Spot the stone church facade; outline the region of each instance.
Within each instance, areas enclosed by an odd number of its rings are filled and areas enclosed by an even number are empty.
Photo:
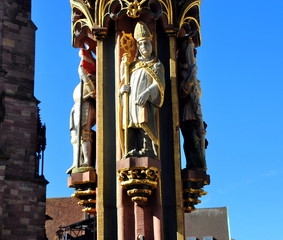
[[[35,35],[36,27],[31,20],[31,0],[1,0],[0,5],[0,239],[5,240],[35,240],[45,239],[45,222],[46,188],[47,182],[43,175],[41,167],[42,153],[45,147],[45,126],[43,126],[40,119],[38,106],[39,102],[34,96],[34,69]]]

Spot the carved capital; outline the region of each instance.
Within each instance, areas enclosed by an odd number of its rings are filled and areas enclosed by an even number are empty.
[[[183,169],[182,172],[183,193],[183,199],[184,211],[187,212],[191,212],[195,210],[194,206],[202,202],[198,199],[201,197],[207,194],[202,188],[206,185],[210,183],[210,176],[205,173],[207,172],[203,171]]]
[[[157,188],[158,181],[160,177],[160,173],[159,169],[152,167],[136,167],[134,168],[122,169],[118,171],[118,178],[121,184],[122,188],[127,190],[127,194],[131,197],[132,201],[137,203],[146,202],[151,194],[153,189]]]
[[[78,199],[78,204],[84,206],[84,208],[82,211],[91,215],[97,214],[96,213],[96,181],[97,177],[95,171],[91,171],[80,173],[72,173],[68,180],[68,184],[70,188],[71,187],[75,188],[75,191],[73,195],[72,193],[72,197]]]
[[[127,182],[131,180],[135,180],[152,181],[157,182],[160,176],[160,173],[158,169],[153,167],[143,168],[145,167],[134,167],[136,168],[122,169],[118,171],[119,180],[122,184],[122,182]]]

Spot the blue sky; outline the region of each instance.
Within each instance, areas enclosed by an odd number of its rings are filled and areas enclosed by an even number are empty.
[[[283,17],[283,1],[277,0],[267,2],[262,0],[246,1],[203,0],[201,7],[202,46],[198,48],[198,78],[200,79],[203,93],[202,104],[204,118],[208,125],[207,136],[209,143],[207,155],[208,172],[211,176],[211,185],[204,187],[208,194],[202,197],[202,203],[197,207],[228,207],[230,220],[231,237],[237,240],[248,240],[283,239],[282,223],[283,145],[283,115],[282,111],[283,95],[283,65],[281,59],[283,55],[283,33],[282,29]],[[66,172],[72,161],[72,147],[70,143],[69,122],[69,114],[73,103],[72,96],[73,90],[78,82],[77,68],[79,63],[78,50],[71,47],[71,12],[69,0],[49,0],[47,5],[38,0],[34,0],[32,14],[34,23],[38,28],[36,35],[35,95],[41,102],[40,106],[42,122],[47,124],[47,148],[45,154],[45,166],[44,175],[50,183],[47,188],[47,197],[66,197],[72,194],[74,190],[68,189]]]

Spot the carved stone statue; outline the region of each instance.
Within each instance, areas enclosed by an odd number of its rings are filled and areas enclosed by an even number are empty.
[[[179,89],[180,123],[182,134],[184,138],[184,150],[186,158],[186,168],[193,170],[206,170],[205,150],[207,143],[205,138],[206,130],[206,125],[203,121],[200,101],[201,93],[200,82],[197,78],[196,51],[192,38],[189,36],[183,38],[178,53],[178,67]]]
[[[126,92],[129,98],[128,105],[126,107],[124,102],[121,103],[123,110],[122,127],[124,131],[128,127],[128,151],[124,153],[124,157],[141,157],[145,156],[153,158],[157,158],[158,152],[157,148],[159,145],[157,120],[157,110],[163,105],[165,83],[164,76],[164,65],[158,60],[153,51],[152,42],[152,34],[144,22],[138,22],[135,27],[134,35],[137,45],[137,49],[136,60],[129,65],[129,84],[125,84],[125,73],[123,69],[126,64],[125,59],[122,59],[121,66],[121,84],[120,93],[123,98]],[[127,107],[129,111],[125,111]],[[126,118],[129,121],[126,123]]]
[[[81,61],[78,70],[79,76],[81,81],[75,88],[73,94],[74,104],[70,116],[70,120],[71,142],[73,146],[73,163],[71,167],[67,170],[67,173],[72,173],[73,169],[78,168],[92,168],[92,162],[93,142],[95,139],[95,133],[92,129],[96,122],[95,99],[95,73],[96,69],[95,65],[95,61],[89,51],[85,49],[80,49],[80,53]]]

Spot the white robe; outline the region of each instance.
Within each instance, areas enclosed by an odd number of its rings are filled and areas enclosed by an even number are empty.
[[[129,96],[129,120],[128,127],[137,128],[143,128],[154,142],[158,145],[158,137],[156,121],[156,116],[157,108],[163,104],[163,100],[165,85],[164,73],[164,69],[163,65],[159,60],[151,61],[145,66],[143,66],[143,62],[138,62],[134,63],[131,71],[130,78],[130,84],[131,88]],[[148,89],[150,93],[149,99],[143,107],[136,104],[139,95]],[[123,128],[125,128],[125,119],[123,119]]]

